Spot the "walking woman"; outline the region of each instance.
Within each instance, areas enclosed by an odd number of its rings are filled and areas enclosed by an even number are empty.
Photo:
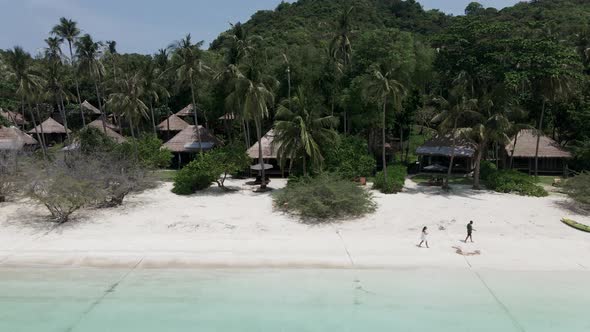
[[[429,248],[427,237],[428,236],[427,227],[424,227],[422,231],[421,237],[421,241],[418,247],[422,247],[422,244],[426,244],[426,248]]]

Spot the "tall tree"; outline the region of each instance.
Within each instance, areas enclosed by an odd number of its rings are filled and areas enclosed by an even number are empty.
[[[40,73],[34,68],[32,57],[20,47],[16,46],[14,49],[4,52],[4,61],[7,67],[8,73],[8,77],[16,84],[17,88],[16,92],[21,101],[21,107],[24,119],[25,106],[28,107],[29,114],[33,124],[36,136],[40,141],[44,158],[47,160],[47,152],[43,137],[43,128],[40,126],[41,131],[39,132],[32,106],[40,92],[41,87],[43,82]]]
[[[154,105],[158,103],[161,97],[167,98],[171,96],[165,87],[161,82],[163,73],[160,72],[156,64],[152,61],[148,61],[142,68],[141,74],[143,78],[145,94],[149,104],[152,126],[154,134],[155,136],[157,134],[157,130],[154,109]]]
[[[51,32],[51,34],[55,35],[67,41],[69,49],[70,57],[70,63],[73,69],[77,64],[74,57],[73,46],[81,32],[77,25],[77,22],[71,20],[64,17],[61,17],[58,25],[54,26]],[[85,117],[82,105],[81,94],[80,96],[79,79],[75,72],[74,74],[74,78],[78,103],[83,125],[86,125]]]
[[[202,155],[204,150],[202,145],[198,119],[196,92],[196,82],[210,73],[210,69],[204,62],[202,56],[202,50],[200,49],[204,42],[202,41],[195,44],[192,43],[192,39],[189,33],[185,38],[174,43],[170,47],[174,52],[173,59],[176,64],[177,81],[181,85],[184,84],[189,85],[192,99],[192,109],[194,113],[194,118],[200,154]]]
[[[102,42],[95,42],[89,34],[85,34],[76,41],[77,56],[79,60],[79,70],[88,75],[88,77],[94,81],[95,91],[101,115],[104,133],[106,134],[107,130],[106,119],[106,115],[103,107],[103,103],[99,86],[105,73],[105,69],[101,60],[102,50]]]
[[[365,75],[364,80],[365,84],[364,93],[366,97],[381,106],[382,110],[382,153],[383,171],[386,180],[387,178],[387,155],[386,151],[387,139],[386,135],[387,123],[387,109],[388,105],[392,105],[394,110],[400,110],[402,106],[402,101],[406,94],[406,88],[395,76],[395,72],[391,70],[386,70],[378,65],[374,65],[369,74]]]
[[[280,103],[275,117],[274,138],[274,143],[279,147],[277,152],[282,167],[284,167],[286,161],[289,160],[293,161],[301,158],[303,174],[307,177],[308,173],[307,165],[308,159],[315,171],[320,171],[324,160],[322,151],[322,147],[330,146],[335,142],[337,135],[334,129],[338,125],[338,120],[333,116],[325,116],[322,108],[318,105],[314,105],[306,96],[305,92],[300,88],[297,93],[291,100],[287,99]]]

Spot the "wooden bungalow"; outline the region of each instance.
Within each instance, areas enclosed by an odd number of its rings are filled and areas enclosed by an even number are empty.
[[[120,144],[126,142],[127,140],[126,138],[117,132],[119,128],[113,124],[107,121],[106,124],[106,136],[110,137],[112,139],[116,142]],[[104,132],[104,128],[103,123],[101,119],[97,119],[90,123],[88,126],[89,127],[95,128],[102,132]]]
[[[180,168],[183,165],[189,162],[200,152],[202,146],[202,151],[208,151],[221,144],[221,142],[205,128],[203,126],[199,126],[197,131],[196,126],[190,125],[175,136],[163,145],[163,148],[169,149],[175,156],[173,163],[176,167]],[[199,144],[199,139],[197,135],[200,135],[201,146]]]
[[[474,167],[474,158],[477,146],[468,140],[461,138],[457,138],[454,150],[453,149],[453,141],[451,135],[438,135],[429,140],[417,149],[416,153],[419,158],[420,171],[443,171],[448,170],[451,157],[454,153],[454,160],[453,171],[466,173],[471,172]]]
[[[535,162],[536,148],[538,136],[534,130],[529,129],[520,131],[518,135],[505,147],[504,156],[504,167],[527,172],[531,175],[535,170]],[[539,172],[546,174],[567,174],[568,162],[573,155],[548,136],[541,135],[538,155],[539,159]],[[513,160],[512,165],[509,164],[513,155]]]
[[[8,121],[10,123],[16,126],[18,126],[22,127],[28,125],[28,122],[23,118],[22,114],[19,113],[6,110],[6,111],[0,108],[0,117],[2,117]]]
[[[266,171],[266,174],[270,175],[281,176],[285,173],[281,170],[278,158],[278,152],[280,145],[275,143],[274,140],[275,135],[272,129],[262,137],[261,141],[262,149],[262,153],[263,159],[265,164],[271,165],[274,167],[271,169]],[[252,159],[252,165],[259,165],[259,142],[257,142],[252,146],[247,151],[248,156]]]
[[[57,143],[62,143],[65,139],[67,135],[65,127],[50,117],[42,123],[32,130],[28,131],[29,134],[36,135],[40,135],[43,133],[45,140],[45,144],[50,145]],[[35,138],[40,141],[39,137]],[[71,132],[69,129],[67,133]]]
[[[162,122],[156,127],[159,132],[161,137],[169,139],[175,136],[179,133],[191,125],[185,121],[177,115],[174,114]]]
[[[19,129],[15,127],[6,127],[0,126],[0,151],[31,151],[35,150],[39,143],[31,136],[23,132]]]

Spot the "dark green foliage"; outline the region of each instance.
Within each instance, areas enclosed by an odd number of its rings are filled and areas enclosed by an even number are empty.
[[[326,166],[328,170],[341,176],[342,178],[352,180],[362,177],[368,177],[372,175],[376,166],[376,160],[369,152],[366,141],[358,137],[349,136],[342,139],[331,149],[326,154]]]
[[[383,193],[388,194],[398,193],[401,192],[404,186],[407,175],[407,167],[403,165],[397,165],[389,166],[387,170],[387,179],[385,179],[383,171],[377,173],[374,182],[373,187]]]
[[[564,190],[570,197],[576,201],[585,205],[590,206],[590,172],[586,171],[578,175],[573,178],[567,180],[564,185]]]
[[[173,156],[169,150],[162,148],[162,141],[154,135],[147,134],[136,140],[130,139],[116,147],[116,151],[121,154],[130,157],[128,158],[133,158],[134,154],[135,144],[137,146],[138,162],[144,167],[151,169],[160,169],[169,167]]]
[[[0,117],[0,127],[2,126],[6,127],[10,127],[12,125],[5,117],[1,116]]]
[[[187,165],[181,170],[178,172],[174,178],[174,185],[172,192],[179,195],[190,195],[202,190],[209,188],[219,175],[215,162],[208,153],[201,156]]]
[[[372,195],[368,191],[352,182],[341,179],[338,175],[330,174],[323,174],[313,178],[302,178],[295,181],[290,181],[287,187],[274,195],[275,204],[279,209],[298,216],[305,220],[311,220],[314,222],[319,222],[354,217],[360,217],[364,215],[375,211],[376,206],[372,199]]]
[[[481,179],[484,181],[488,181],[489,178],[499,170],[493,162],[485,161],[483,161],[481,165],[481,171],[480,169],[481,175]]]
[[[243,146],[238,144],[216,149],[200,156],[195,160],[190,163],[177,173],[174,179],[174,187],[172,191],[179,195],[189,195],[208,188],[216,182],[220,188],[225,188],[224,183],[228,174],[233,174],[245,169],[250,165],[250,159],[247,155]]]
[[[116,146],[116,142],[104,134],[103,131],[93,127],[86,127],[79,131],[77,135],[74,139],[80,146],[80,152],[84,154],[90,154],[100,152],[106,152],[113,151]]]
[[[494,172],[488,176],[486,184],[489,189],[502,193],[515,193],[523,196],[542,197],[548,196],[547,191],[536,183],[535,178],[526,174],[513,170],[500,170],[495,172]]]

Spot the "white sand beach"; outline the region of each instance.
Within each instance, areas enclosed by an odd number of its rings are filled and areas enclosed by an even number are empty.
[[[403,193],[389,196],[375,193],[378,209],[376,213],[361,219],[322,225],[305,225],[295,218],[273,210],[271,194],[256,194],[242,181],[230,180],[230,186],[239,187],[238,192],[222,193],[217,187],[190,197],[176,196],[170,192],[171,183],[163,183],[157,188],[129,198],[122,207],[115,209],[82,211],[68,224],[56,226],[46,221],[47,213],[43,207],[25,202],[0,203],[0,266],[9,267],[39,266],[84,267],[192,268],[197,267],[289,267],[386,268],[468,268],[505,270],[590,271],[590,235],[565,226],[559,219],[566,217],[590,225],[590,216],[569,209],[566,197],[556,195],[544,198],[532,198],[481,191],[473,191],[465,187],[456,188],[452,194],[442,194],[439,189],[418,186],[409,180]],[[418,248],[421,227],[429,226],[430,249]],[[474,243],[463,243],[469,219],[475,222]],[[273,180],[272,187],[279,188],[285,185],[285,180]],[[478,251],[480,255],[466,256],[458,254],[458,249],[468,254]]]

